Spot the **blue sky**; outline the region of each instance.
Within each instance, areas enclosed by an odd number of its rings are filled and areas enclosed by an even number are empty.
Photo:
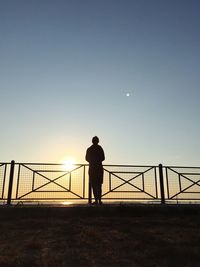
[[[78,163],[84,163],[85,152],[94,135],[98,135],[105,151],[107,164],[140,164],[199,165],[200,135],[199,115],[200,111],[199,99],[200,95],[200,15],[200,2],[196,0],[100,0],[0,0],[0,83],[1,103],[0,108],[1,118],[0,153],[2,162],[13,160],[27,162],[60,162],[65,157],[73,157]],[[131,93],[128,98],[125,93]]]

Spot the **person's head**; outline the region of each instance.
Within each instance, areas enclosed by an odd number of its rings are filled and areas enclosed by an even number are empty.
[[[96,145],[99,143],[99,138],[96,136],[92,138],[92,142],[95,146]]]

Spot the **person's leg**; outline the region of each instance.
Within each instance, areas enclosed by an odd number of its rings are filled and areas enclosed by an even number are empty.
[[[97,183],[93,183],[92,187],[93,189],[93,194],[95,199],[95,203],[93,204],[98,204],[98,188],[96,184]]]
[[[99,204],[102,204],[101,200],[102,194],[102,189],[103,179],[103,175],[104,171],[102,166],[99,170],[98,185],[98,194]]]
[[[99,204],[102,204],[101,198],[102,194],[102,185],[100,182],[98,185],[98,200]]]
[[[89,170],[89,175],[90,183],[94,198],[95,198],[95,202],[92,204],[97,204],[98,200],[96,188],[96,179],[95,174],[96,176],[95,172],[95,169],[90,167]]]

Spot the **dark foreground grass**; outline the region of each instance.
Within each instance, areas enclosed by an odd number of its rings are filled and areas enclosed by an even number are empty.
[[[68,208],[22,207],[0,208],[0,267],[40,267],[89,266],[163,267],[196,267],[200,266],[200,206],[169,206],[165,207],[155,206],[134,206],[130,207],[126,206],[104,206],[102,207],[74,207]]]

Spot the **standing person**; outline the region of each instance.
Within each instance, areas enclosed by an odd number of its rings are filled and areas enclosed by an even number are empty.
[[[93,145],[92,145],[87,149],[86,154],[86,161],[90,162],[89,163],[89,179],[91,187],[92,188],[95,200],[96,201],[92,204],[102,204],[101,197],[102,193],[103,175],[103,170],[102,161],[106,160],[105,159],[104,151],[102,147],[99,144],[98,146],[99,140],[100,139],[96,136],[92,138],[92,141]]]

